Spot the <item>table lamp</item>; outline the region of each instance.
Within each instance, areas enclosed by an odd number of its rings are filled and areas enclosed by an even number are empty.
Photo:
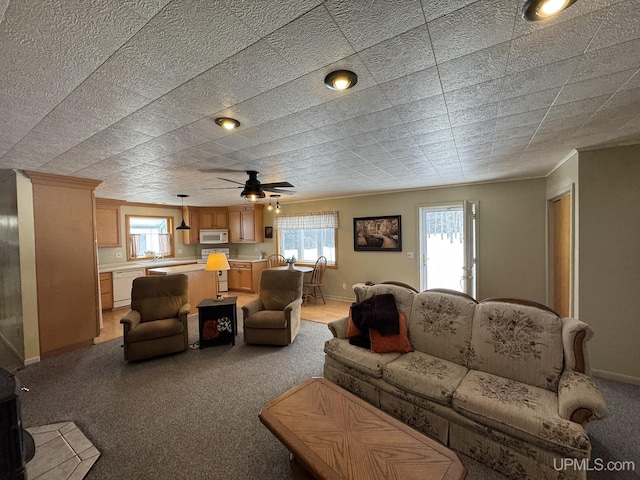
[[[207,260],[205,267],[205,271],[214,271],[229,270],[230,267],[225,253],[213,253],[208,255]],[[215,300],[220,301],[225,299],[220,293],[219,286],[219,272],[216,276],[216,289],[217,295]]]

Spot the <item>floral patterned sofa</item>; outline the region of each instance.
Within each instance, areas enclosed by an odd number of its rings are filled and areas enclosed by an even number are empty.
[[[344,318],[328,324],[333,336],[325,345],[325,377],[453,449],[471,457],[514,479],[586,479],[586,468],[562,469],[565,465],[587,466],[592,447],[584,425],[589,421],[607,416],[604,399],[591,378],[586,342],[593,336],[592,328],[576,319],[560,317],[553,311],[537,303],[506,299],[477,301],[467,295],[445,290],[435,290],[418,293],[402,286],[381,284],[375,285],[355,284],[356,302],[381,294],[393,294],[398,310],[406,315],[408,336],[413,351],[406,353],[378,353],[353,345],[345,338],[349,319]],[[571,457],[577,462],[566,462]]]

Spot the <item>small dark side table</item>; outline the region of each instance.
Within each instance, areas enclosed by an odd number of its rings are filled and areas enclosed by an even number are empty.
[[[235,346],[235,337],[237,334],[237,324],[236,303],[237,297],[226,297],[221,300],[211,298],[202,300],[197,306],[198,312],[199,338],[199,348],[202,349],[206,346],[230,343]]]

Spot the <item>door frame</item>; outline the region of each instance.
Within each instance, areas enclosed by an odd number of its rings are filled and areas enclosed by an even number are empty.
[[[570,207],[569,210],[570,243],[569,254],[569,317],[576,315],[575,308],[575,233],[575,184],[572,183],[559,188],[554,192],[547,196],[547,262],[546,289],[547,305],[553,306],[555,301],[554,294],[554,285],[555,281],[554,274],[554,219],[554,202],[564,197],[569,196]]]

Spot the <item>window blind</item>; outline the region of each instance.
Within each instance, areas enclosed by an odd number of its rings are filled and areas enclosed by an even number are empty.
[[[275,217],[274,222],[274,228],[277,230],[297,230],[338,228],[338,211],[321,212],[298,214],[281,214]]]

